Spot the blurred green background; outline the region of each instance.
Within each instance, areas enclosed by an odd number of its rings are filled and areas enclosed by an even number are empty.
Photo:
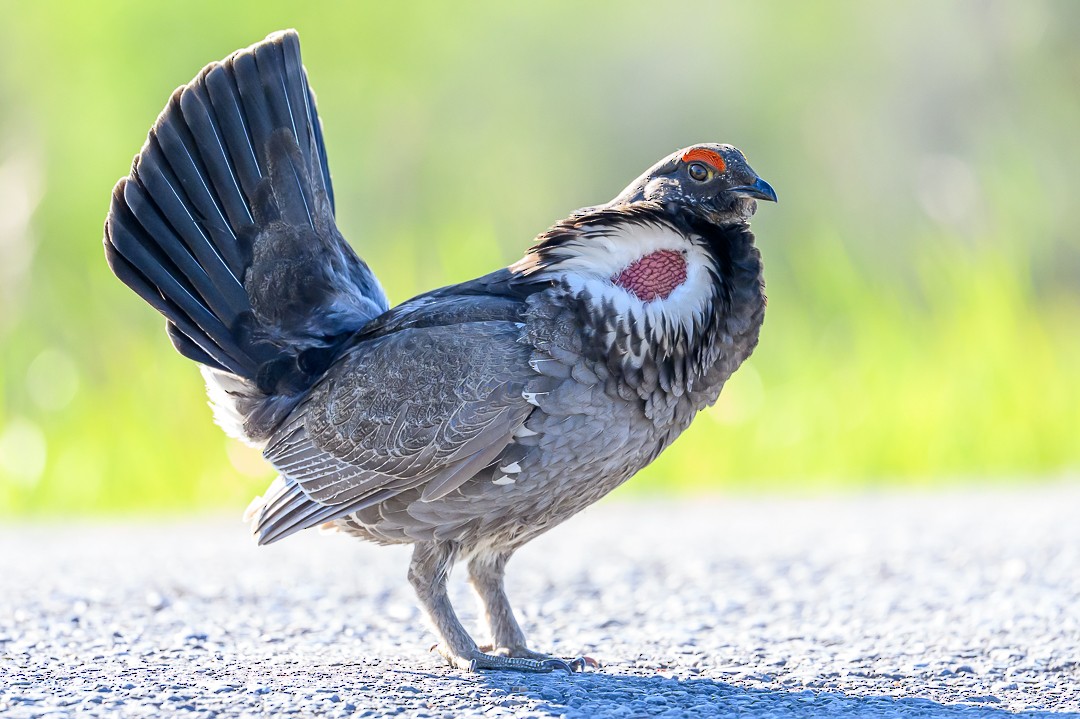
[[[576,207],[605,201],[659,157],[699,140],[730,142],[744,149],[755,169],[778,189],[781,203],[762,207],[754,225],[766,263],[770,304],[759,350],[675,447],[625,489],[625,493],[734,490],[800,491],[890,483],[1033,481],[1077,472],[1080,456],[1080,3],[1070,2],[922,2],[478,3],[0,3],[0,515],[240,507],[273,476],[265,463],[213,427],[197,369],[170,349],[162,319],[110,275],[101,252],[101,229],[110,194],[171,92],[205,65],[282,27],[297,27],[323,119],[343,232],[376,270],[394,303],[437,285],[468,279],[515,260],[538,232]]]

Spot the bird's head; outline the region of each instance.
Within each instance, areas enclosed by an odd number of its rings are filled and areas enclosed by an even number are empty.
[[[631,318],[661,333],[684,326],[687,338],[709,322],[708,317],[722,317],[732,309],[712,310],[717,302],[730,302],[736,287],[746,287],[745,297],[761,295],[760,261],[748,223],[756,209],[756,200],[777,201],[776,192],[751,169],[741,151],[728,144],[698,144],[679,150],[655,164],[606,205],[583,208],[546,230],[523,258],[508,269],[520,277],[560,283],[578,295],[598,314]],[[660,344],[675,342],[674,335],[654,338]]]
[[[685,212],[695,213],[716,224],[748,221],[756,210],[756,200],[778,201],[775,191],[751,169],[744,156],[737,148],[726,144],[698,144],[679,150],[658,162],[633,182],[610,203],[611,207],[645,201],[657,202],[673,215]]]

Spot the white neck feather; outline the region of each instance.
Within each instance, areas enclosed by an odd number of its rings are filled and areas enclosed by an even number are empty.
[[[669,224],[660,221],[644,223],[627,223],[615,226],[589,226],[582,228],[581,236],[561,246],[558,251],[569,256],[546,267],[543,272],[544,276],[564,281],[576,292],[587,291],[595,308],[599,309],[606,303],[614,306],[617,313],[626,318],[633,315],[641,325],[647,317],[653,327],[683,325],[688,336],[693,334],[695,322],[700,326],[705,312],[715,293],[715,283],[719,273],[714,260],[699,236],[687,236]],[[661,250],[679,251],[686,259],[687,279],[666,297],[645,301],[611,281],[627,267],[643,257]]]

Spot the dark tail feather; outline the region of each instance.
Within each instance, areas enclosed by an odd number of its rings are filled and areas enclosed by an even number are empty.
[[[256,371],[258,363],[235,343],[228,328],[208,306],[211,302],[205,300],[194,285],[157,244],[152,242],[127,205],[114,202],[114,211],[106,228],[106,256],[114,273],[146,301],[169,319],[171,333],[180,332],[190,340],[180,352],[197,361],[209,356],[217,367],[245,377]],[[127,183],[122,181],[116,188],[116,194],[124,195]],[[190,269],[190,258],[180,257],[180,262]],[[198,353],[185,351],[198,347]]]
[[[117,183],[105,229],[105,252],[110,265],[119,278],[168,318],[169,335],[178,352],[213,369],[226,371],[252,383],[252,391],[266,395],[303,390],[324,367],[310,367],[310,357],[332,358],[342,339],[387,308],[386,301],[372,273],[335,230],[332,190],[320,125],[301,60],[297,35],[288,30],[205,68],[191,83],[175,91],[133,164],[131,175]],[[245,413],[258,411],[257,402],[248,396]]]

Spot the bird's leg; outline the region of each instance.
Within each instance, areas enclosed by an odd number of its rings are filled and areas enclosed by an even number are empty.
[[[446,582],[456,554],[454,544],[443,543],[416,543],[408,573],[408,578],[440,639],[440,651],[452,666],[467,669],[471,667],[471,656],[478,648],[456,616],[447,593]]]
[[[509,552],[477,554],[468,562],[469,580],[480,600],[493,643],[491,647],[481,648],[499,656],[530,659],[543,661],[547,660],[563,661],[550,656],[528,649],[525,636],[516,620],[504,589],[504,578],[505,566],[510,556]],[[587,658],[579,657],[564,663],[573,671],[580,671],[588,662]]]
[[[480,650],[459,621],[450,602],[447,592],[446,583],[456,556],[456,546],[449,542],[416,543],[409,570],[408,577],[440,639],[439,651],[452,667],[474,671],[482,669],[539,672],[549,672],[557,668],[572,672],[571,666],[561,659],[502,656],[487,654]]]
[[[522,655],[528,651],[524,634],[516,620],[503,586],[505,567],[510,553],[476,554],[468,564],[469,580],[480,601],[493,643],[494,650],[513,656]]]

